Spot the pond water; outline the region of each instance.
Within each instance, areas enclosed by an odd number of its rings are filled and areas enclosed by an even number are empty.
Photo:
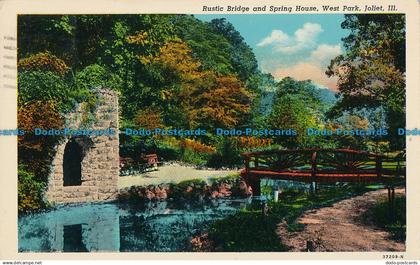
[[[49,211],[19,217],[18,221],[19,247],[19,252],[89,252],[97,251],[116,252],[120,251],[155,252],[190,251],[190,239],[194,236],[205,231],[213,221],[234,213],[250,202],[246,199],[242,200],[226,199],[197,204],[185,203],[158,202],[137,204],[95,203],[61,206]]]
[[[162,252],[191,251],[190,241],[192,237],[206,231],[214,220],[221,219],[238,211],[251,203],[251,198],[246,199],[220,199],[207,202],[186,202],[182,203],[166,202],[155,202],[131,204],[111,203],[89,203],[73,205],[60,206],[46,212],[22,216],[18,218],[19,252],[89,252],[93,251],[114,252]],[[272,193],[274,189],[284,190],[291,189],[309,190],[310,184],[288,181],[263,179],[261,183],[264,193],[264,198],[272,199]],[[261,198],[253,198],[258,203]]]

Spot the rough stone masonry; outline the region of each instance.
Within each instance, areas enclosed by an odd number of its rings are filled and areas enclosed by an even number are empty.
[[[115,131],[114,135],[67,136],[64,141],[57,146],[55,158],[53,159],[52,168],[48,183],[48,188],[45,194],[46,199],[50,202],[60,204],[65,203],[88,202],[114,200],[118,192],[119,162],[118,107],[118,98],[117,93],[109,89],[96,89],[98,100],[97,107],[93,113],[94,121],[92,125],[89,125],[89,129],[98,130],[104,130],[111,129]],[[83,118],[86,113],[80,105],[76,111],[68,115],[67,119],[68,127],[79,129],[86,125],[83,124]]]

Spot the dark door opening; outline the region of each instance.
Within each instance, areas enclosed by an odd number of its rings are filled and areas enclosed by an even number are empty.
[[[77,142],[72,139],[67,143],[64,151],[63,164],[63,176],[64,186],[76,186],[81,185],[81,176],[82,178],[81,169],[81,163],[83,159],[83,151],[81,147]]]

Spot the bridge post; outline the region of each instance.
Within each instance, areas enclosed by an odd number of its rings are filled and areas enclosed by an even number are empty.
[[[245,172],[242,173],[242,176],[248,186],[251,186],[252,190],[252,195],[255,196],[260,196],[261,194],[260,182],[260,178],[257,176],[250,174],[250,167],[251,169],[250,163],[251,159],[249,156],[245,156]],[[254,167],[256,166],[254,163]]]
[[[245,172],[247,172],[248,173],[250,169],[250,159],[247,155],[245,158]]]
[[[316,193],[317,189],[316,175],[317,171],[317,153],[316,151],[312,153],[311,160],[311,176],[312,180],[311,187],[311,192],[312,192]]]
[[[255,196],[260,196],[261,194],[260,180],[259,177],[256,176],[249,179],[249,185],[251,186],[252,190],[252,195]]]
[[[396,209],[395,200],[395,187],[391,185],[388,185],[387,189],[388,191],[388,200],[389,214],[390,218],[395,218],[395,207]]]
[[[381,177],[382,175],[382,160],[380,156],[377,156],[376,159],[376,168],[375,166],[377,177]]]

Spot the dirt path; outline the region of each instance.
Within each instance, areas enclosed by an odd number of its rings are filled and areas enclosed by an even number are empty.
[[[405,251],[405,244],[389,239],[390,234],[362,221],[362,214],[379,199],[386,198],[387,189],[365,193],[365,194],[355,197],[338,202],[329,207],[322,208],[305,212],[296,222],[306,225],[302,232],[287,232],[287,225],[284,223],[279,224],[277,232],[283,243],[291,247],[291,251],[306,251],[308,241],[312,241],[314,251]],[[395,189],[396,194],[403,194],[405,189]]]
[[[135,185],[142,185],[144,186],[153,184],[154,185],[165,183],[177,183],[183,181],[183,180],[200,179],[206,180],[210,178],[223,177],[234,173],[238,173],[238,170],[221,170],[201,169],[197,169],[193,167],[176,164],[170,164],[166,165],[160,166],[158,170],[132,176],[127,176],[119,177],[118,186],[121,190],[121,188],[129,187]]]

